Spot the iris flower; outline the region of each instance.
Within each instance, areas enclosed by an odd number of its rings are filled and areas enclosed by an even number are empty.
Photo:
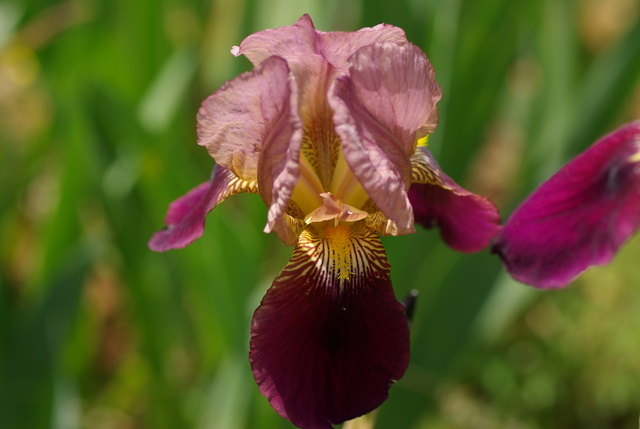
[[[232,53],[246,56],[256,68],[231,80],[204,101],[198,114],[198,144],[205,147],[216,162],[211,178],[171,204],[166,219],[167,228],[152,237],[150,247],[157,251],[183,247],[202,235],[205,215],[227,197],[242,192],[259,193],[268,208],[265,232],[274,231],[286,245],[295,245],[292,257],[266,293],[252,320],[249,360],[259,388],[279,414],[302,428],[327,428],[375,409],[386,399],[390,385],[403,376],[409,360],[409,329],[403,306],[395,298],[390,279],[390,266],[379,236],[413,233],[415,220],[427,227],[438,226],[446,243],[463,252],[479,251],[489,244],[498,229],[499,217],[492,203],[461,188],[441,170],[424,143],[437,124],[436,104],[442,96],[431,65],[422,50],[408,42],[402,29],[384,24],[354,32],[318,32],[307,14],[294,25],[258,32],[247,37]]]
[[[625,125],[598,141],[563,167],[554,175],[535,190],[510,217],[496,238],[493,249],[502,259],[508,272],[516,279],[524,283],[543,288],[556,288],[565,286],[590,265],[603,265],[610,262],[619,248],[640,226],[640,120]]]

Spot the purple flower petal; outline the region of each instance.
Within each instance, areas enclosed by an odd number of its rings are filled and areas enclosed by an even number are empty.
[[[434,72],[424,53],[414,45],[407,43],[384,42],[360,48],[351,58],[350,76],[341,76],[337,78],[327,100],[334,111],[333,118],[336,130],[342,141],[345,158],[357,179],[382,213],[397,224],[399,228],[412,230],[413,216],[406,190],[411,182],[411,169],[410,158],[415,148],[417,137],[426,135],[427,131],[433,127],[432,121],[436,102],[441,98],[441,91],[434,79]]]
[[[487,247],[500,228],[500,217],[497,209],[493,203],[486,198],[472,193],[462,188],[443,172],[430,152],[425,147],[418,147],[413,158],[413,174],[414,182],[409,191],[409,196],[413,209],[416,222],[427,228],[438,227],[445,242],[451,247],[460,252],[477,252]]]
[[[389,265],[379,237],[361,222],[349,227],[341,225],[335,228],[327,227],[321,239],[313,226],[304,231],[289,263],[274,281],[253,317],[250,359],[254,375],[261,391],[279,414],[305,429],[327,428],[375,409],[386,399],[390,385],[402,376],[408,364],[409,354],[409,332],[403,306],[395,299],[389,276]]]
[[[563,167],[553,176],[536,189],[513,213],[497,237],[493,249],[502,259],[506,268],[515,279],[534,286],[545,288],[563,287],[589,266],[608,264],[618,249],[640,226],[640,120],[622,127],[598,141]]]
[[[213,170],[210,181],[201,184],[170,204],[165,220],[167,228],[154,234],[148,244],[153,251],[163,252],[170,249],[183,248],[198,238],[203,234],[205,217],[216,205],[231,195],[244,192],[257,193],[258,191],[256,182],[248,182],[240,180],[229,170],[221,166],[217,165]]]

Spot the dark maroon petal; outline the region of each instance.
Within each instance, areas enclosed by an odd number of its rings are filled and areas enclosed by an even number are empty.
[[[414,211],[415,221],[427,228],[438,227],[445,242],[451,247],[461,252],[477,252],[487,247],[500,228],[500,217],[497,209],[491,201],[484,197],[472,193],[462,188],[443,172],[429,151],[423,147],[419,147],[412,159],[413,163],[414,181],[409,191],[409,198]]]
[[[542,288],[563,287],[574,279],[578,274],[591,265],[603,265],[609,263],[618,249],[640,226],[640,120],[622,127],[598,141],[563,167],[553,176],[536,189],[514,212],[496,238],[493,251],[499,254],[510,274],[519,281]]]
[[[165,220],[167,228],[154,234],[148,244],[152,250],[160,252],[172,249],[185,247],[203,234],[205,217],[216,205],[231,195],[243,192],[257,193],[257,183],[239,180],[229,169],[216,165],[213,170],[210,181],[205,183],[201,184],[170,204]]]
[[[253,372],[260,389],[278,413],[300,427],[307,429],[327,428],[375,409],[386,399],[390,385],[402,376],[408,364],[409,354],[409,331],[402,305],[395,299],[389,276],[389,265],[379,237],[360,222],[349,227],[326,228],[322,239],[312,226],[304,231],[289,263],[275,280],[253,317],[250,357]]]

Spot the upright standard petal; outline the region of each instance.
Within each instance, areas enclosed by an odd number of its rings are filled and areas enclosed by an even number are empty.
[[[290,231],[277,230],[279,220],[285,213],[289,205],[293,190],[298,182],[300,173],[300,153],[303,134],[303,124],[299,114],[299,100],[297,87],[292,79],[288,103],[278,122],[274,123],[265,142],[258,166],[258,180],[260,184],[260,192],[263,199],[269,207],[267,223],[264,231],[268,233],[275,229],[280,237],[290,235]]]
[[[565,286],[590,265],[603,265],[609,263],[618,249],[640,226],[640,120],[622,127],[598,141],[563,167],[554,175],[540,186],[516,209],[496,238],[493,249],[502,259],[508,272],[516,279],[524,283],[543,288],[555,288]]]
[[[403,29],[391,25],[380,24],[370,28],[364,28],[354,32],[325,32],[316,30],[310,16],[305,13],[294,25],[265,30],[250,35],[244,39],[240,45],[231,49],[234,56],[245,55],[254,65],[258,65],[267,58],[274,55],[284,58],[290,64],[297,74],[304,75],[317,69],[319,62],[328,62],[341,73],[346,72],[348,67],[347,59],[363,46],[384,41],[407,42]]]
[[[185,247],[203,234],[205,217],[216,205],[231,195],[245,192],[258,193],[257,181],[248,182],[240,180],[230,170],[218,165],[213,169],[210,181],[198,186],[170,204],[165,220],[167,228],[154,234],[148,244],[152,250],[160,252],[172,249]]]
[[[445,242],[451,247],[460,252],[477,252],[488,246],[500,228],[500,217],[497,209],[491,201],[484,197],[472,193],[462,188],[443,172],[430,152],[424,147],[418,147],[412,159],[413,165],[413,183],[409,191],[409,196],[413,209],[416,222],[427,228],[438,227]]]
[[[379,237],[360,221],[350,226],[327,227],[320,233],[312,223],[302,234],[291,259],[264,297],[253,318],[250,359],[254,375],[261,391],[279,414],[305,429],[324,429],[373,410],[386,399],[390,385],[402,376],[408,364],[409,354],[409,332],[403,306],[395,299],[389,275],[389,265]]]
[[[260,194],[269,208],[266,232],[270,232],[286,209],[298,178],[300,145],[303,127],[298,108],[298,88],[285,60],[278,57],[269,57],[254,70],[232,80],[204,101],[198,115],[198,144],[205,146],[217,163],[230,169],[240,179],[250,181],[257,180],[260,184]],[[280,231],[281,236],[291,235],[284,231]]]
[[[333,118],[336,131],[342,140],[344,156],[355,176],[382,213],[397,224],[400,229],[412,231],[413,215],[407,193],[411,180],[411,156],[414,151],[417,137],[427,133],[422,127],[430,127],[436,103],[441,98],[441,91],[434,79],[433,69],[422,51],[410,43],[385,42],[363,47],[350,59],[350,75],[337,78],[328,96],[328,101],[334,112]]]
[[[427,133],[417,131],[432,124],[430,120],[442,95],[441,89],[435,79],[435,71],[423,51],[411,43],[400,43],[386,42],[366,46],[356,52],[349,60],[349,71],[357,100],[365,106],[370,114],[390,132],[407,156],[413,154],[416,144],[416,138],[423,137]]]
[[[271,57],[253,71],[245,73],[228,82],[203,102],[197,116],[198,145],[205,146],[216,163],[229,169],[241,180],[249,181],[257,179],[258,164],[265,146],[274,138],[287,141],[295,135],[296,126],[301,127],[297,111],[290,108],[291,99],[298,94],[286,61],[277,57]]]
[[[304,14],[295,24],[256,32],[246,37],[239,46],[234,46],[231,52],[234,56],[245,55],[255,67],[271,56],[277,56],[295,64],[302,64],[307,63],[310,70],[315,62],[321,59],[316,49],[318,34],[309,15]]]

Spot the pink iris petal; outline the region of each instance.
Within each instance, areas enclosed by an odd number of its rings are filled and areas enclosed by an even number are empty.
[[[360,48],[367,45],[383,41],[391,41],[402,42],[407,41],[403,29],[389,25],[381,24],[371,28],[364,28],[354,32],[324,32],[316,30],[310,16],[305,13],[294,25],[265,30],[253,34],[245,38],[239,47],[233,47],[232,52],[235,56],[244,55],[256,66],[270,56],[275,55],[286,59],[296,74],[304,75],[317,71],[320,62],[328,62],[340,72],[347,72],[347,59]]]
[[[234,46],[230,52],[235,56],[244,55],[256,66],[270,56],[280,56],[289,62],[306,63],[319,60],[315,47],[317,43],[318,34],[309,15],[305,14],[293,25],[264,30],[252,34],[246,37],[239,46]]]
[[[422,127],[431,127],[436,102],[441,98],[441,91],[434,79],[433,69],[422,51],[410,43],[385,42],[364,47],[351,57],[350,76],[339,76],[330,91],[328,101],[334,112],[333,118],[336,130],[342,141],[345,158],[358,180],[382,213],[397,224],[399,228],[412,231],[413,216],[406,190],[411,182],[411,172],[410,157],[414,151],[417,133],[426,134]]]
[[[414,157],[415,169],[427,170],[432,179],[426,183],[413,183],[409,191],[409,196],[413,209],[416,222],[427,228],[438,227],[445,242],[454,249],[461,252],[478,252],[487,247],[500,228],[500,217],[497,209],[491,201],[484,197],[472,193],[462,188],[443,172],[430,152],[425,147],[419,147]]]
[[[409,354],[409,332],[403,306],[394,297],[385,254],[377,235],[366,229],[357,239],[352,255],[357,258],[368,258],[355,263],[354,267],[367,267],[362,271],[355,269],[348,279],[338,279],[332,268],[327,242],[319,244],[317,236],[304,232],[289,263],[277,278],[263,299],[253,318],[250,359],[254,375],[261,391],[279,414],[305,429],[324,429],[373,410],[386,399],[390,385],[402,376],[408,364]]]
[[[291,89],[289,93],[289,99],[285,106],[278,122],[274,123],[265,142],[258,166],[258,180],[260,184],[260,194],[269,207],[265,232],[276,231],[280,237],[289,235],[289,231],[279,230],[280,225],[286,228],[286,224],[279,222],[287,208],[300,174],[299,158],[303,131],[303,124],[298,112],[299,107],[297,86],[291,80]]]
[[[257,192],[256,182],[247,182],[239,180],[231,171],[218,165],[214,168],[210,181],[201,184],[170,204],[165,220],[167,228],[154,234],[148,244],[152,250],[162,252],[172,249],[185,247],[203,234],[205,217],[216,205],[231,195],[242,192]]]
[[[270,57],[253,71],[244,74],[230,81],[204,101],[198,115],[198,144],[205,146],[217,163],[231,169],[241,180],[259,180],[261,196],[269,207],[266,231],[271,231],[277,220],[285,211],[299,175],[299,152],[302,135],[302,123],[298,111],[298,90],[287,64],[281,57]]]
[[[563,167],[553,176],[536,189],[513,213],[497,237],[493,249],[502,259],[509,273],[519,281],[542,288],[563,287],[589,266],[608,264],[618,249],[640,226],[640,120],[622,127],[598,141]]]
[[[243,74],[228,82],[203,102],[198,114],[198,144],[205,147],[218,164],[230,169],[238,177],[243,180],[256,180],[258,165],[264,147],[275,134],[280,140],[287,140],[294,132],[293,126],[299,124],[298,113],[290,109],[290,101],[294,87],[287,63],[282,58],[271,57],[255,70]]]
[[[431,126],[431,118],[442,95],[441,89],[435,80],[435,71],[426,56],[421,49],[410,43],[401,43],[385,42],[364,47],[357,51],[349,60],[350,66],[349,71],[357,100],[365,106],[368,112],[390,132],[403,151],[409,156],[414,152],[416,141],[416,131],[426,126]],[[423,137],[427,133],[422,133],[419,137]]]

